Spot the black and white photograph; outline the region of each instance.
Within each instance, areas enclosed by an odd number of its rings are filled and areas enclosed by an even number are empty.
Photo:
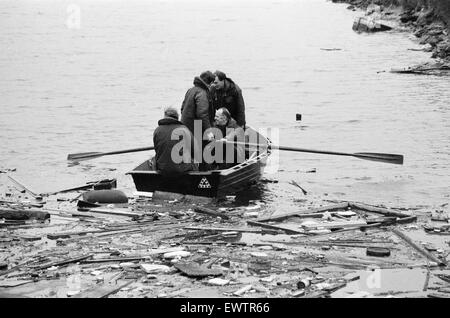
[[[178,313],[198,313],[211,316],[222,313],[278,313],[277,300],[313,298],[450,298],[450,289],[450,77],[450,0],[0,0],[0,298],[146,298],[153,302],[165,301],[164,311]]]

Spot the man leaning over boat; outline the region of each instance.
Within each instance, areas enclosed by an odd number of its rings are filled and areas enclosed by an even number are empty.
[[[225,107],[230,113],[232,118],[234,118],[239,126],[245,128],[246,123],[245,112],[245,106],[243,97],[242,92],[240,88],[232,79],[227,77],[227,75],[223,72],[218,70],[214,72],[215,79],[211,86],[211,92],[215,110]]]
[[[244,129],[238,125],[236,121],[232,118],[230,113],[227,108],[223,107],[216,111],[214,124],[214,128],[211,129],[215,137],[215,141],[210,142],[205,148],[203,152],[204,160],[216,169],[226,169],[245,161],[245,148],[243,144],[236,144],[232,142],[239,142],[243,143],[245,140],[244,133]]]

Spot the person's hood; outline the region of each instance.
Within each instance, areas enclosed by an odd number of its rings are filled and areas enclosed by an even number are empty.
[[[167,117],[162,119],[161,118],[158,122],[158,125],[181,125],[183,124],[179,121],[173,118],[169,118]]]
[[[209,90],[209,86],[199,77],[198,76],[194,78],[193,84],[198,87],[200,87],[204,89]]]
[[[228,78],[226,78],[225,81],[225,85],[224,89],[228,91],[235,90],[236,90],[236,85],[232,79]]]

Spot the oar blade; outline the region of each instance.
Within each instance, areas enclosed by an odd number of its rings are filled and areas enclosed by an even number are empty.
[[[100,152],[88,152],[84,153],[69,154],[66,160],[74,161],[78,161],[87,160],[91,159],[96,158],[102,155],[102,153]]]
[[[354,156],[359,158],[362,159],[374,161],[383,162],[393,164],[397,164],[402,165],[404,162],[404,156],[402,155],[397,154],[377,153],[371,153],[362,152],[358,153],[355,153]]]

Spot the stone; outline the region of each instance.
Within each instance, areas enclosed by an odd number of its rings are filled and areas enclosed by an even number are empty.
[[[66,295],[69,297],[75,296],[76,295],[80,293],[80,290],[71,290],[67,291]]]
[[[165,259],[169,259],[180,258],[187,257],[191,255],[191,253],[187,251],[175,251],[173,252],[169,252],[164,254],[163,256]]]
[[[254,252],[250,253],[251,256],[258,257],[268,257],[268,254],[267,254],[263,252]]]
[[[400,21],[403,23],[413,22],[417,21],[418,17],[418,15],[414,14],[413,11],[406,11],[408,12],[403,12],[400,16]]]
[[[140,266],[147,274],[154,273],[166,273],[170,271],[171,269],[169,266],[156,264],[141,264]]]
[[[224,279],[218,278],[214,278],[209,280],[208,279],[208,284],[218,286],[223,286],[229,283],[231,281]]]
[[[140,265],[130,262],[124,262],[119,264],[121,268],[135,268],[139,266]]]
[[[424,26],[431,23],[433,20],[434,13],[433,10],[427,10],[423,9],[419,14],[416,23],[420,26]]]
[[[192,262],[187,263],[183,262],[180,262],[173,266],[176,268],[186,275],[190,277],[201,277],[214,276],[218,276],[222,275],[222,271],[218,269],[211,269],[204,266],[201,266],[196,263]]]

